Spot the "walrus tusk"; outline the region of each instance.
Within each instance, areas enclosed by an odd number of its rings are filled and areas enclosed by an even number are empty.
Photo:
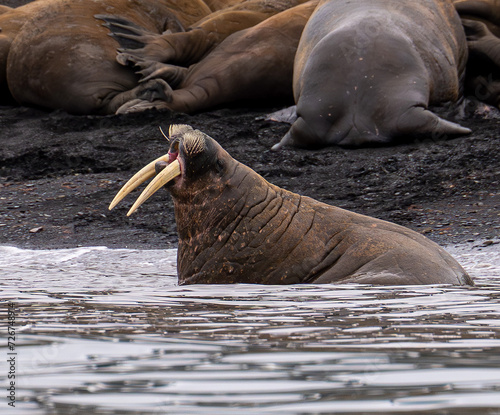
[[[164,185],[174,178],[181,174],[180,164],[178,160],[175,159],[153,179],[140,195],[127,214],[128,217],[153,194]]]
[[[155,175],[155,164],[160,161],[164,161],[168,162],[169,158],[168,154],[166,154],[151,162],[144,167],[131,178],[121,189],[116,195],[110,205],[109,210],[113,209],[121,200],[137,187],[141,184]]]

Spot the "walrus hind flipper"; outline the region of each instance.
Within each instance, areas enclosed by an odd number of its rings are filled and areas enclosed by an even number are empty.
[[[111,15],[98,14],[93,16],[97,19],[104,21],[103,25],[110,30],[109,35],[119,42],[121,48],[132,49],[137,49],[145,47],[146,43],[142,39],[148,35],[159,35],[159,33],[151,32],[141,26],[134,23],[129,20],[119,16]]]
[[[470,134],[471,130],[458,124],[441,118],[432,112],[420,106],[416,106],[411,108],[400,116],[395,130],[400,133],[401,136],[409,135],[417,138],[421,138],[427,136],[432,139],[441,139],[446,138],[449,136],[454,136]]]
[[[395,126],[389,135],[371,133],[348,126],[349,133],[337,133],[331,136],[317,133],[303,118],[299,117],[279,143],[275,144],[271,149],[276,151],[287,145],[311,148],[318,148],[335,144],[346,147],[357,147],[371,145],[377,146],[389,144],[394,141],[409,141],[409,139],[425,139],[440,140],[463,135],[470,134],[471,130],[458,124],[441,118],[432,112],[422,107],[412,107],[400,116]],[[346,128],[339,128],[340,132]]]
[[[163,111],[168,111],[169,109],[166,103],[160,100],[156,100],[151,102],[146,100],[137,99],[127,102],[121,106],[116,110],[116,114],[123,114],[138,113],[150,110]]]

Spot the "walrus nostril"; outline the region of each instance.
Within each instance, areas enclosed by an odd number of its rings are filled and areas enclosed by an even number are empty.
[[[167,161],[158,161],[155,165],[155,170],[156,174],[159,174],[164,168],[168,166],[169,163],[165,162]]]

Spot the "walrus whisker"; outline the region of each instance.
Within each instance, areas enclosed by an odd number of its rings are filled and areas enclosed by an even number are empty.
[[[173,161],[152,180],[144,190],[136,201],[131,208],[127,214],[129,216],[141,205],[151,196],[159,189],[171,180],[181,174],[180,164],[177,159]]]
[[[130,179],[128,181],[115,196],[109,207],[109,210],[113,209],[122,199],[141,184],[155,175],[155,164],[160,161],[164,161],[168,162],[169,158],[168,153],[151,162],[144,167],[138,172]]]
[[[170,138],[165,134],[160,125],[159,128],[159,129],[161,133],[168,142],[170,142]]]
[[[183,144],[184,150],[188,155],[192,156],[203,152],[205,144],[204,134],[197,130],[189,131],[184,134],[184,140]]]
[[[191,126],[182,124],[171,124],[169,127],[169,137],[171,138],[177,136],[183,135],[185,133],[189,131],[193,131],[193,129]]]

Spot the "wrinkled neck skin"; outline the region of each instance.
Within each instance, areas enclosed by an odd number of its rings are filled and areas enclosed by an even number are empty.
[[[178,259],[179,284],[249,283],[268,284],[286,284],[302,282],[297,275],[308,276],[300,267],[293,273],[283,267],[282,262],[286,262],[287,250],[293,249],[298,243],[281,243],[287,229],[296,216],[302,197],[272,185],[248,167],[232,160],[221,180],[207,180],[212,184],[203,190],[196,190],[187,197],[184,192],[181,200],[173,193],[176,219],[179,238]],[[274,264],[269,258],[282,258]],[[305,233],[308,226],[305,222],[302,226]]]

